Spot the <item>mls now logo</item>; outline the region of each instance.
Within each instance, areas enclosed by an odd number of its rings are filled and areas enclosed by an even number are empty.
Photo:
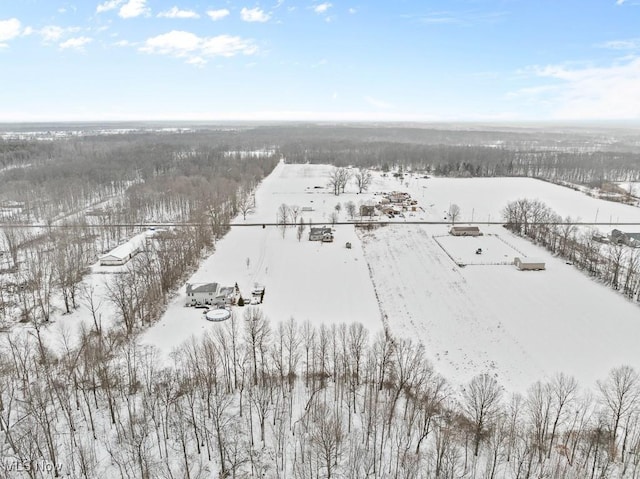
[[[31,461],[26,459],[12,458],[4,458],[0,460],[0,471],[9,472],[34,472],[49,473],[53,474],[55,470],[54,464],[50,461],[46,460],[41,460]]]

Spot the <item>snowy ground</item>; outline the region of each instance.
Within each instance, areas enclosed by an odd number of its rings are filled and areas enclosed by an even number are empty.
[[[393,333],[423,341],[437,369],[451,380],[463,382],[481,372],[491,372],[510,390],[523,390],[534,381],[560,370],[574,375],[586,386],[605,376],[610,368],[621,364],[640,364],[640,352],[633,341],[640,333],[637,306],[525,240],[514,236],[499,226],[483,227],[484,237],[455,238],[448,235],[448,225],[391,225],[358,235],[352,226],[336,226],[334,244],[308,242],[307,233],[299,243],[292,227],[283,239],[280,228],[236,227],[217,245],[217,250],[194,275],[191,282],[217,281],[227,285],[237,283],[246,296],[256,282],[265,285],[264,313],[275,322],[293,317],[300,321],[324,322],[359,321],[374,330],[381,328],[381,310]],[[424,209],[404,219],[439,221],[451,202],[462,208],[462,220],[497,220],[506,202],[524,197],[541,199],[561,215],[585,218],[596,214],[614,217],[620,221],[640,221],[640,209],[594,199],[578,192],[536,180],[515,178],[477,179],[410,179],[402,183],[393,178],[376,175],[370,192],[359,196],[352,188],[336,198],[326,187],[329,165],[280,165],[261,185],[256,196],[257,209],[238,223],[276,222],[276,211],[282,203],[314,208],[301,214],[307,221],[326,222],[336,203],[351,201],[357,204],[377,199],[376,193],[394,190],[409,191]],[[202,311],[183,307],[185,299],[183,288],[159,323],[146,332],[142,341],[157,345],[166,354],[190,336],[218,326],[203,319]],[[509,264],[515,256],[533,256],[547,260],[546,272],[521,272]],[[348,220],[343,207],[339,220]],[[346,241],[352,242],[352,250],[344,247]],[[481,247],[482,255],[474,254]]]
[[[352,225],[336,225],[334,243],[309,242],[307,229],[301,241],[297,241],[295,228],[288,228],[284,237],[279,227],[233,227],[189,281],[238,285],[245,298],[257,282],[265,286],[263,313],[275,323],[294,317],[299,323],[308,320],[314,323],[361,322],[373,332],[382,328],[384,316],[393,332],[423,342],[436,368],[452,381],[464,382],[477,373],[490,372],[509,390],[522,390],[535,381],[560,370],[574,375],[587,387],[618,364],[640,365],[640,352],[635,343],[640,334],[639,307],[528,242],[512,235],[500,226],[481,226],[485,236],[477,238],[450,238],[447,225],[392,224],[367,233],[357,233]],[[397,190],[410,192],[423,210],[387,221],[401,222],[413,220],[442,221],[451,203],[459,204],[462,214],[458,224],[472,219],[496,221],[507,202],[523,197],[540,199],[563,216],[601,221],[640,222],[640,209],[596,199],[556,185],[524,178],[452,179],[406,177],[403,182],[376,174],[369,193],[357,194],[353,185],[336,198],[327,187],[330,165],[279,165],[257,190],[255,210],[236,223],[274,223],[281,203],[314,209],[300,214],[308,221],[327,224],[336,204],[351,201],[358,204],[378,199],[379,192]],[[185,307],[185,286],[181,287],[160,321],[143,334],[142,343],[156,345],[164,357],[191,337],[221,325],[205,320],[203,310]],[[69,315],[57,316],[46,334],[53,334],[51,340],[59,342],[59,331],[68,331],[68,338],[80,322],[92,323],[86,306]],[[521,272],[509,264],[515,256],[540,257],[547,262],[546,272]],[[84,281],[95,286],[97,297],[104,295],[104,284],[117,269],[96,268]],[[106,302],[100,312],[106,327],[114,320]],[[349,220],[343,205],[339,221]],[[243,315],[244,308],[235,307],[236,314]],[[474,254],[481,247],[482,255]]]
[[[546,271],[519,271],[511,265],[475,265],[459,268],[431,236],[442,234],[442,227],[413,225],[404,227],[385,227],[364,236],[365,255],[372,268],[374,282],[391,330],[396,334],[423,341],[437,369],[451,380],[466,381],[476,374],[486,372],[493,374],[507,389],[523,391],[534,381],[561,371],[575,376],[584,386],[592,387],[596,379],[604,377],[611,368],[623,364],[640,364],[640,351],[636,345],[640,324],[638,307],[611,290],[591,280],[571,266],[524,240],[509,234],[500,227],[484,228],[502,237],[527,256],[539,257],[546,261]],[[500,242],[493,236],[478,238],[451,238],[450,245],[454,243],[463,260],[472,260],[476,246],[492,238],[491,243]],[[464,241],[468,244],[466,256],[459,252]]]
[[[463,237],[446,235],[434,237],[434,240],[457,265],[483,265],[512,264],[515,256],[526,257],[527,255],[504,239],[502,235],[494,234],[475,237]]]
[[[474,221],[501,221],[503,209],[508,202],[521,198],[537,199],[543,202],[564,218],[570,215],[573,220],[585,222],[598,222],[617,223],[640,222],[640,209],[632,206],[597,199],[576,191],[546,182],[529,178],[432,178],[426,179],[415,176],[401,182],[395,179],[378,177],[373,187],[380,189],[392,186],[396,189],[406,190],[425,207],[426,214],[420,216],[424,219],[434,221],[443,220],[450,204],[457,204],[462,210],[457,222]],[[640,231],[640,226],[623,228],[629,231]],[[601,230],[607,234],[613,227],[603,226]]]
[[[362,322],[372,333],[382,328],[381,315],[360,242],[352,225],[337,225],[334,233],[335,243],[308,242],[308,228],[299,242],[294,227],[287,228],[283,239],[282,229],[275,227],[234,227],[216,246],[216,252],[205,261],[189,282],[215,282],[231,286],[237,282],[244,298],[248,297],[256,283],[265,286],[264,302],[261,307],[264,314],[274,323],[294,318],[300,323],[308,320],[315,324],[321,323]],[[262,184],[256,195],[256,211],[247,216],[246,223],[275,222],[277,209],[282,204],[314,207],[314,211],[302,213],[305,221],[324,222],[333,211],[336,203],[345,200],[344,196],[336,197],[323,188],[313,188],[326,184],[325,176],[331,168],[327,166],[292,165],[281,164]],[[144,334],[142,342],[156,345],[166,355],[193,335],[199,335],[220,325],[205,320],[201,309],[185,308],[186,294],[183,286],[160,321]],[[246,308],[234,307],[234,313],[241,316]],[[346,242],[352,242],[352,249],[345,248]]]

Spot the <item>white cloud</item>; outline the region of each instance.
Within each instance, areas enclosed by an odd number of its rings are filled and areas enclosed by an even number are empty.
[[[640,49],[640,39],[628,39],[626,40],[619,40],[609,41],[604,43],[599,46],[606,48],[617,50],[631,50]]]
[[[86,37],[74,37],[76,38],[71,38],[59,44],[60,49],[75,49],[80,51],[84,50],[84,46],[89,43],[93,41],[92,38]]]
[[[621,5],[626,2],[625,1],[625,0],[617,0],[616,3],[617,5]]]
[[[204,66],[207,62],[204,58],[197,56],[196,57],[192,57],[187,60],[186,63],[200,67]]]
[[[108,0],[103,3],[98,5],[96,9],[96,13],[102,13],[108,11],[113,10],[119,7],[124,1],[125,0]]]
[[[207,58],[222,57],[231,57],[239,54],[250,55],[257,53],[257,48],[251,40],[235,36],[223,35],[212,37],[200,37],[190,32],[174,30],[168,33],[149,38],[139,50],[146,53],[166,55],[181,58],[186,58],[187,63],[201,65],[206,62]]]
[[[350,14],[354,14],[358,11],[354,8],[349,8],[348,11]]]
[[[221,19],[229,15],[230,11],[227,9],[220,9],[216,10],[209,10],[206,12],[209,17],[214,21],[220,20]]]
[[[58,26],[53,25],[49,25],[42,28],[38,32],[42,37],[45,42],[51,42],[59,40],[61,38],[65,31],[64,29]]]
[[[393,104],[377,99],[373,98],[369,96],[365,96],[364,99],[368,104],[377,108],[384,109],[388,109],[393,108]]]
[[[0,42],[10,40],[20,35],[21,31],[21,23],[17,18],[13,18],[6,20],[0,20]]]
[[[56,42],[66,35],[80,31],[82,29],[79,27],[68,27],[64,28],[56,25],[48,25],[40,29],[31,31],[40,35],[45,43],[49,43]]]
[[[127,40],[121,40],[114,43],[113,42],[113,46],[121,47],[125,47],[134,45],[134,43],[130,42]]]
[[[232,57],[239,53],[246,55],[252,55],[257,52],[257,48],[252,42],[236,36],[220,35],[219,36],[203,39],[202,51],[205,56],[216,57],[214,56]]]
[[[199,14],[192,10],[181,10],[175,6],[168,11],[160,12],[157,17],[168,18],[193,19],[201,18]]]
[[[535,86],[515,93],[539,104],[549,105],[551,115],[556,119],[568,120],[573,119],[603,120],[612,119],[640,119],[640,57],[631,57],[608,66],[568,67],[564,65],[553,65],[532,68],[533,73],[547,82],[544,86]]]
[[[332,5],[332,4],[327,2],[315,6],[314,9],[315,12],[319,14],[322,14],[327,12],[330,7],[331,9]]]
[[[252,9],[247,9],[246,7],[241,9],[241,17],[243,21],[250,22],[266,22],[270,19],[270,15],[257,7]]]
[[[126,19],[131,18],[137,17],[141,15],[145,15],[149,14],[150,9],[146,5],[146,0],[130,0],[123,5],[122,5],[118,13],[119,16]]]

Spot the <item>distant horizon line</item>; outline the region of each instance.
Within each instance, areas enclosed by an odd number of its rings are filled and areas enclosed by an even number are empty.
[[[386,120],[378,119],[284,119],[280,118],[268,119],[177,119],[142,119],[100,119],[28,120],[0,120],[0,126],[11,125],[101,125],[124,124],[138,125],[143,124],[190,124],[199,125],[222,124],[345,124],[397,125],[466,125],[509,126],[544,125],[587,126],[601,125],[606,126],[618,125],[623,126],[640,126],[640,119],[594,119],[554,120],[492,120],[488,119],[446,120],[427,119],[423,120],[409,119],[390,119]]]

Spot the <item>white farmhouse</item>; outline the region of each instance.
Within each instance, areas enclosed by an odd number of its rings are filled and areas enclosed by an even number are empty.
[[[187,306],[206,305],[210,305],[214,304],[219,293],[219,284],[214,282],[212,283],[187,283],[186,288],[187,299],[186,304]]]

